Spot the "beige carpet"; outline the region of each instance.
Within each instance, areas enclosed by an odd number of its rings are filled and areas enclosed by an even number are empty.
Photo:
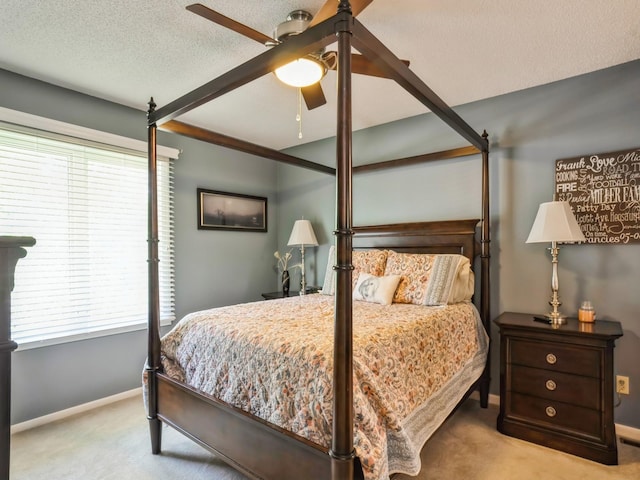
[[[132,398],[61,421],[14,435],[12,439],[11,462],[11,480],[210,480],[245,480],[244,476],[237,473],[200,447],[168,427],[163,431],[163,455],[157,456],[151,455],[147,424],[141,398]],[[481,409],[476,401],[470,399],[453,417],[448,420],[427,444],[422,454],[423,467],[419,477],[397,476],[396,479],[441,480],[467,479],[478,480],[605,480],[640,479],[640,448],[619,443],[619,466],[610,467],[501,435],[494,429],[498,408]]]

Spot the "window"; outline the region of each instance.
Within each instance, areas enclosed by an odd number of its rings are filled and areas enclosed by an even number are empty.
[[[37,241],[16,269],[16,286],[12,298],[12,339],[22,346],[36,346],[142,328],[148,321],[147,214],[147,155],[142,152],[23,127],[0,123],[0,235],[33,236]],[[158,156],[160,291],[161,324],[169,324],[174,318],[173,161]]]

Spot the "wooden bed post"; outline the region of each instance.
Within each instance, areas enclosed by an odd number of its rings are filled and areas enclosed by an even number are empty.
[[[18,237],[0,236],[0,479],[9,479],[10,470],[11,410],[11,354],[18,346],[11,338],[11,293],[14,287],[14,276],[15,268],[19,259],[25,257],[27,252],[22,247],[35,245],[35,239],[31,237]]]
[[[160,371],[161,366],[160,357],[159,297],[158,248],[158,234],[157,169],[157,128],[155,123],[148,126],[148,164],[149,168],[148,181],[149,197],[148,202],[148,277],[149,289],[148,312],[148,355],[146,368],[148,396],[148,416],[153,454],[159,454],[161,449],[161,423],[158,417],[158,386],[156,374]],[[148,117],[154,112],[156,105],[152,97],[149,102]]]
[[[338,40],[338,60],[337,162],[336,182],[337,190],[336,236],[337,284],[335,299],[333,391],[333,432],[330,452],[331,460],[331,480],[354,479],[353,416],[353,378],[352,311],[352,244],[353,238],[352,219],[352,136],[351,85],[351,30],[352,16],[348,23],[344,22],[336,25]],[[351,13],[349,1],[341,0],[337,11]]]
[[[490,335],[489,250],[490,238],[488,144],[486,131],[481,137],[449,107],[396,56],[355,19],[348,0],[337,0],[337,13],[198,88],[156,111],[152,98],[149,103],[148,115],[149,205],[149,300],[148,357],[145,369],[147,380],[147,405],[153,454],[160,454],[162,424],[172,426],[213,452],[251,478],[306,478],[311,471],[317,478],[336,480],[363,480],[362,466],[354,451],[352,249],[361,247],[363,230],[385,238],[370,242],[363,248],[375,248],[381,241],[388,246],[389,232],[404,238],[397,242],[402,249],[415,247],[407,231],[418,232],[420,248],[435,253],[434,248],[445,248],[453,253],[462,251],[472,257],[481,256],[480,314],[486,330]],[[158,269],[157,152],[157,127],[194,138],[283,162],[328,173],[334,173],[331,168],[175,121],[176,117],[271,72],[274,68],[332,44],[338,38],[336,164],[336,280],[333,357],[333,411],[331,444],[328,449],[192,388],[168,376],[162,369],[160,346],[160,326]],[[368,227],[353,227],[352,165],[352,47],[366,57],[382,72],[428,108],[470,143],[471,147],[359,167],[358,172],[443,158],[482,153],[482,222],[480,240],[478,240],[477,219],[446,222],[426,222]],[[489,387],[489,363],[487,358],[485,371],[472,387],[480,390],[482,406],[487,407]],[[265,462],[263,458],[281,458],[281,462]],[[370,2],[357,3],[359,11]]]
[[[482,136],[486,144],[482,151],[482,202],[481,247],[481,317],[487,333],[491,337],[490,298],[490,226],[489,191],[489,150],[488,135],[485,129]],[[490,383],[490,355],[488,355],[483,373],[480,382],[480,399],[481,407],[487,408]]]

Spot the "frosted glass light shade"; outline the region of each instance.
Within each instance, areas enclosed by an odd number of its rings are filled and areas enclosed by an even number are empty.
[[[568,202],[562,201],[545,202],[540,205],[528,238],[525,243],[558,242],[584,242],[585,238],[580,228]]]
[[[290,246],[318,246],[318,242],[317,240],[311,224],[309,220],[302,219],[296,221],[289,239],[288,244]]]
[[[300,58],[281,67],[275,70],[275,74],[279,80],[288,85],[295,87],[305,87],[316,83],[321,80],[325,72],[323,66],[318,62],[308,58]]]

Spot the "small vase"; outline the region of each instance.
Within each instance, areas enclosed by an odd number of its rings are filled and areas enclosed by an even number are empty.
[[[282,273],[282,279],[281,277],[282,283],[282,288],[284,296],[288,296],[290,288],[290,278],[289,271],[285,269]]]

